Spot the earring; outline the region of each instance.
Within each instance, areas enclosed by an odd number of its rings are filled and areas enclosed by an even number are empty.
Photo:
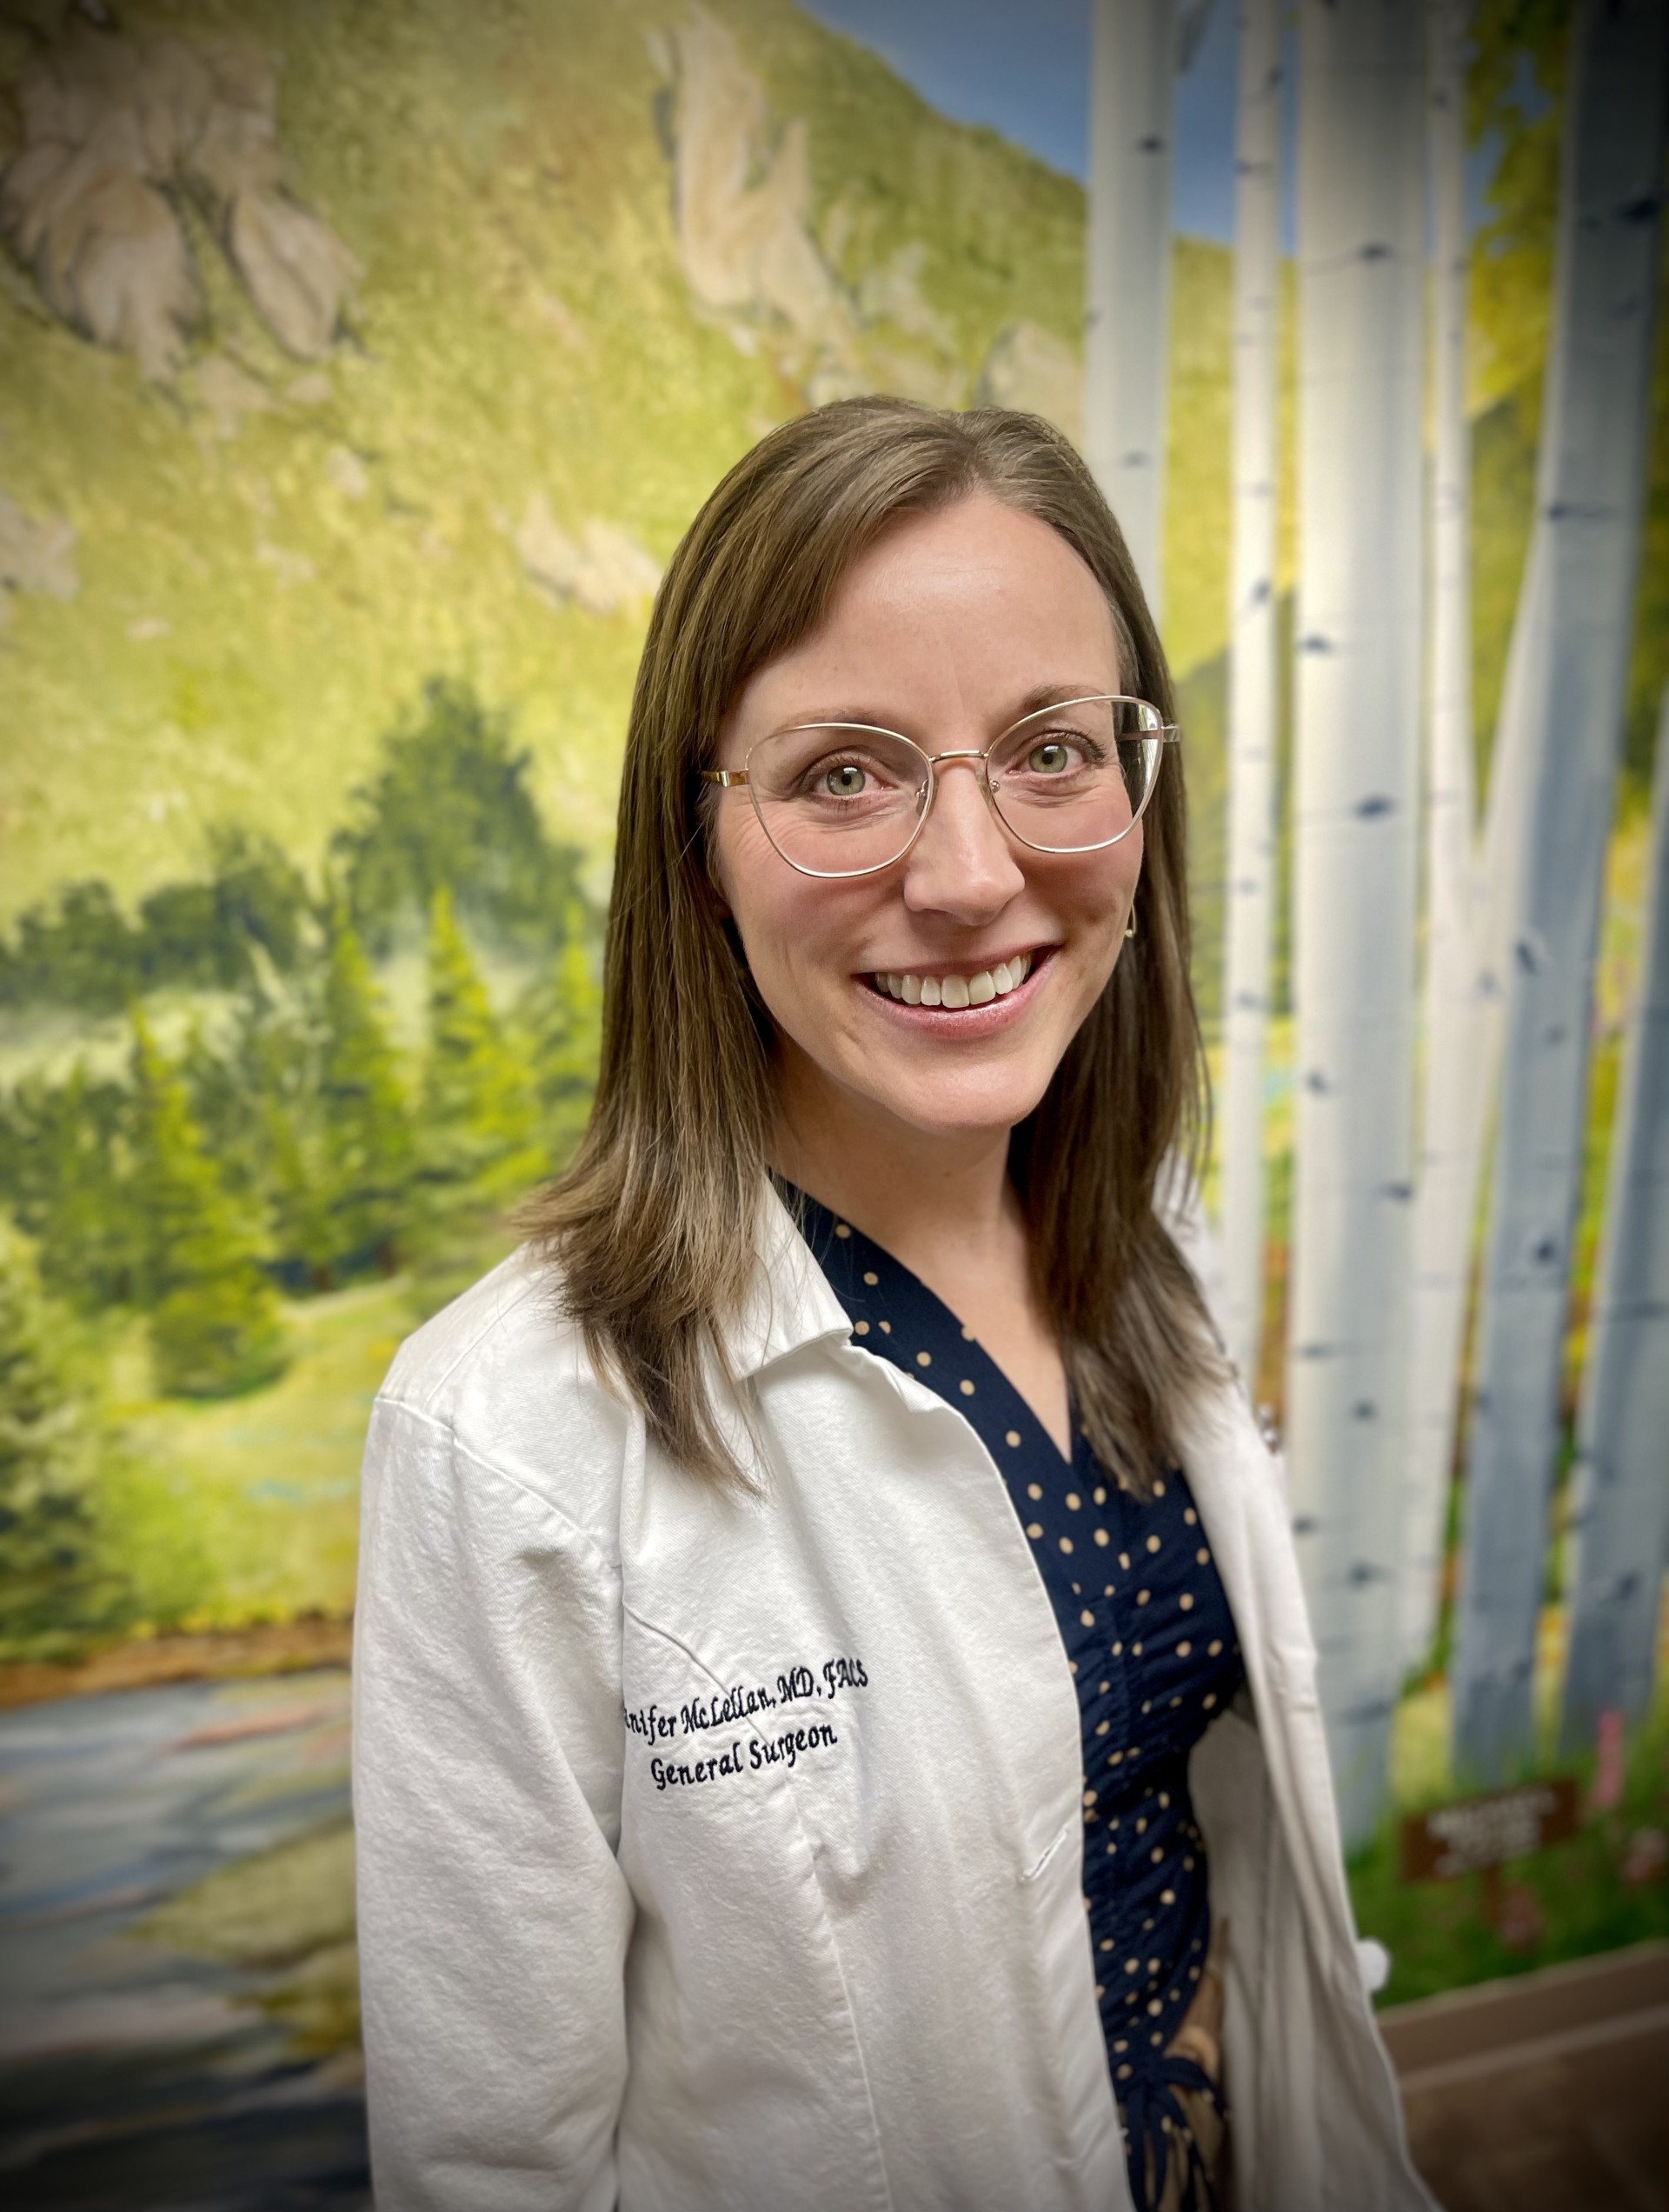
[[[1137,929],[1135,916],[1135,910],[1133,904],[1130,913],[1130,917],[1127,927],[1123,933],[1126,941],[1134,939],[1137,935]]]

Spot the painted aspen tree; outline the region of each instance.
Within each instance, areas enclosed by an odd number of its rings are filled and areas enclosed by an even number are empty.
[[[1162,616],[1162,518],[1170,300],[1173,117],[1177,35],[1172,0],[1093,0],[1091,30],[1090,181],[1087,249],[1087,332],[1084,413],[1086,457],[1120,526],[1156,620]]]
[[[1666,691],[1658,731],[1648,882],[1638,996],[1628,1035],[1613,1129],[1605,1221],[1579,1418],[1569,1650],[1561,1730],[1566,1749],[1574,1752],[1593,1742],[1597,1717],[1608,1708],[1638,1719],[1652,1697],[1663,1575],[1669,1563],[1669,691]]]
[[[1442,1110],[1453,1112],[1440,1168],[1444,1205],[1433,1191],[1416,1205],[1410,1456],[1404,1516],[1403,1645],[1405,1662],[1416,1665],[1427,1649],[1439,1601],[1449,1472],[1461,1422],[1462,1362],[1488,1122],[1498,1096],[1506,983],[1523,900],[1526,842],[1533,787],[1539,708],[1535,688],[1545,560],[1533,536],[1523,571],[1490,759],[1487,803],[1472,880],[1469,934],[1452,949],[1460,965],[1432,1030],[1452,1027],[1451,1036],[1426,1048],[1452,1051],[1451,1082],[1443,1082]],[[1427,1098],[1428,1130],[1446,1127]],[[1434,1149],[1434,1130],[1422,1147]]]
[[[1280,42],[1280,0],[1241,0],[1236,134],[1236,188],[1233,284],[1233,538],[1231,588],[1229,841],[1227,897],[1222,1235],[1227,1349],[1251,1389],[1254,1389],[1260,1336],[1264,1216],[1263,1104],[1270,960],[1270,920],[1275,875],[1274,787],[1277,706],[1274,570],[1276,372],[1279,288]]]
[[[1465,410],[1470,264],[1466,197],[1465,50],[1467,0],[1431,0],[1427,10],[1427,150],[1433,257],[1433,445],[1430,507],[1430,610],[1425,830],[1426,914],[1422,1103],[1413,1234],[1409,1465],[1405,1497],[1400,1602],[1402,1656],[1412,1666],[1426,1653],[1435,1629],[1471,1255],[1473,1191],[1466,1139],[1473,1120],[1472,1089],[1479,1078],[1473,947],[1478,910],[1470,659],[1469,439]]]
[[[1533,1674],[1559,1429],[1559,1391],[1586,1106],[1593,968],[1621,733],[1644,496],[1669,49],[1669,14],[1658,0],[1581,0],[1573,17],[1567,74],[1550,356],[1545,382],[1530,590],[1540,595],[1541,615],[1518,670],[1530,720],[1524,739],[1529,796],[1510,963],[1490,1216],[1485,1249],[1454,1675],[1455,1757],[1473,1775],[1490,1780],[1533,1752]]]
[[[1341,1823],[1349,1842],[1370,1833],[1382,1796],[1400,1657],[1396,1635],[1400,1502],[1405,1470],[1420,725],[1424,263],[1422,15],[1398,0],[1304,0],[1300,13],[1298,157],[1301,560],[1297,665],[1294,849],[1295,1163],[1287,1404],[1296,1535],[1310,1601]]]

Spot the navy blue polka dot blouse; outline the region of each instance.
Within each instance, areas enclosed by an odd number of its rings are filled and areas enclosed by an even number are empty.
[[[1054,1606],[1078,1691],[1084,1749],[1084,1895],[1100,2014],[1116,2097],[1125,2119],[1132,2188],[1142,2207],[1152,2172],[1164,2170],[1160,2122],[1181,2117],[1166,2087],[1206,2088],[1206,2078],[1190,2061],[1166,2056],[1200,1982],[1211,1935],[1206,1858],[1187,1786],[1188,1753],[1245,1679],[1233,1617],[1184,1476],[1174,1468],[1154,1479],[1151,1498],[1137,1498],[1110,1478],[1081,1432],[1068,1464],[1027,1403],[953,1313],[909,1269],[815,1202],[788,1189],[805,1235],[863,1346],[921,1380],[967,1416],[1001,1472]]]

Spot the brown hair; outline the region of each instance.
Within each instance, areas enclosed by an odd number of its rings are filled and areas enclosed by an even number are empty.
[[[650,1435],[680,1466],[722,1484],[745,1480],[714,1416],[705,1362],[723,1363],[723,1326],[739,1312],[756,1263],[752,1235],[774,1123],[770,1025],[709,878],[699,768],[711,763],[722,724],[747,680],[817,626],[848,568],[896,521],[981,492],[1055,529],[1094,574],[1112,610],[1124,686],[1174,719],[1170,676],[1122,535],[1084,463],[1065,438],[1036,417],[998,409],[946,413],[894,398],[841,401],[780,426],[739,461],[709,497],[676,550],[655,604],[633,698],[622,769],[598,1093],[584,1142],[569,1169],[526,1208],[524,1225],[559,1271],[562,1299],[600,1372],[643,1409]],[[1035,1294],[1058,1336],[1079,1416],[1101,1461],[1134,1488],[1147,1488],[1155,1456],[1173,1452],[1187,1396],[1219,1367],[1196,1284],[1154,1211],[1155,1189],[1170,1154],[1197,1164],[1208,1094],[1190,982],[1183,779],[1161,773],[1146,817],[1139,928],[1033,1114],[1014,1134],[1010,1163],[1029,1225]]]

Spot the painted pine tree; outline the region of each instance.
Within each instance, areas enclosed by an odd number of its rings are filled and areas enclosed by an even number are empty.
[[[321,1125],[323,1186],[329,1195],[329,1217],[332,1232],[326,1269],[329,1277],[373,1261],[389,1267],[399,1253],[409,1208],[413,1152],[409,1113],[392,1045],[383,1025],[372,971],[356,929],[338,913],[330,929],[320,1008],[320,1064],[317,1109]]]
[[[321,1090],[328,1046],[333,1042],[307,995],[296,999],[263,998],[247,1007],[229,1070],[245,1088],[255,1126],[252,1142],[273,1225],[275,1252],[279,1260],[302,1273],[314,1289],[329,1289],[355,1249],[342,1240],[351,1213],[340,1210],[326,1135],[326,1104]]]
[[[1086,456],[1121,527],[1156,620],[1162,611],[1162,515],[1170,283],[1174,90],[1176,36],[1172,0],[1093,0],[1084,416]]]
[[[1229,1352],[1251,1388],[1255,1388],[1262,1309],[1264,1082],[1270,970],[1270,921],[1275,876],[1274,800],[1277,692],[1275,657],[1274,530],[1276,485],[1275,426],[1280,206],[1280,7],[1278,0],[1242,0],[1240,15],[1233,303],[1233,540],[1231,595],[1229,831],[1225,985],[1225,1096],[1222,1154],[1222,1226],[1225,1319]]]
[[[1649,875],[1638,996],[1628,1034],[1612,1141],[1606,1207],[1578,1427],[1575,1507],[1572,1521],[1571,1622],[1562,1732],[1568,1751],[1593,1742],[1596,1719],[1609,1708],[1636,1719],[1647,1709],[1653,1685],[1662,1578],[1669,1560],[1669,693],[1666,693],[1658,732]]]
[[[1669,110],[1669,15],[1656,0],[1583,0],[1574,14],[1567,70],[1552,343],[1544,389],[1535,530],[1526,583],[1541,616],[1520,647],[1516,675],[1525,703],[1526,837],[1511,872],[1517,891],[1491,1203],[1480,1292],[1479,1338],[1454,1668],[1456,1760],[1484,1779],[1500,1775],[1533,1751],[1533,1675],[1559,1430],[1559,1389],[1586,1103],[1593,969],[1621,734],[1644,495],[1666,115]]]
[[[1435,1629],[1468,1282],[1473,1202],[1467,1137],[1476,1120],[1472,1092],[1479,1079],[1473,949],[1478,918],[1471,685],[1470,463],[1466,383],[1470,262],[1466,194],[1465,66],[1466,0],[1431,0],[1427,10],[1428,168],[1432,217],[1434,442],[1430,512],[1431,578],[1425,837],[1426,897],[1423,1091],[1414,1223],[1410,1434],[1400,1603],[1403,1658],[1412,1666],[1425,1654]]]
[[[143,1016],[136,1014],[133,1074],[136,1136],[133,1189],[143,1227],[142,1301],[149,1309],[153,1359],[158,1387],[170,1396],[216,1396],[249,1389],[274,1379],[286,1366],[285,1343],[275,1294],[259,1263],[260,1227],[232,1199],[193,1119],[184,1083],[162,1056]]]
[[[575,900],[566,910],[562,950],[553,974],[533,995],[523,1013],[523,1025],[530,1035],[535,1081],[542,1117],[545,1149],[552,1170],[566,1166],[577,1149],[588,1119],[596,1087],[601,1045],[602,993],[594,970],[582,909]]]
[[[546,1156],[539,1139],[537,1099],[529,1070],[503,1032],[458,924],[449,892],[442,890],[433,903],[429,953],[428,1034],[418,1143],[415,1199],[422,1304],[461,1289],[479,1269],[481,1240],[496,1229],[505,1213],[542,1176]]]
[[[73,1648],[76,1633],[106,1624],[119,1602],[119,1582],[99,1566],[95,1516],[97,1446],[87,1388],[63,1316],[43,1289],[33,1246],[0,1216],[0,1656],[53,1658]]]
[[[45,1289],[84,1311],[134,1301],[141,1267],[138,1224],[135,1216],[130,1156],[132,1098],[128,1086],[111,1076],[95,1076],[78,1061],[60,1084],[38,1073],[25,1074],[0,1099],[0,1181],[17,1224],[32,1239]]]
[[[1295,1527],[1321,1662],[1321,1687],[1343,1829],[1349,1841],[1369,1832],[1382,1796],[1398,1667],[1396,1608],[1406,1435],[1406,1312],[1411,1242],[1413,1036],[1420,721],[1424,238],[1422,17],[1400,0],[1304,0],[1300,13],[1298,173],[1301,530],[1294,821],[1295,1157],[1287,1405]]]

